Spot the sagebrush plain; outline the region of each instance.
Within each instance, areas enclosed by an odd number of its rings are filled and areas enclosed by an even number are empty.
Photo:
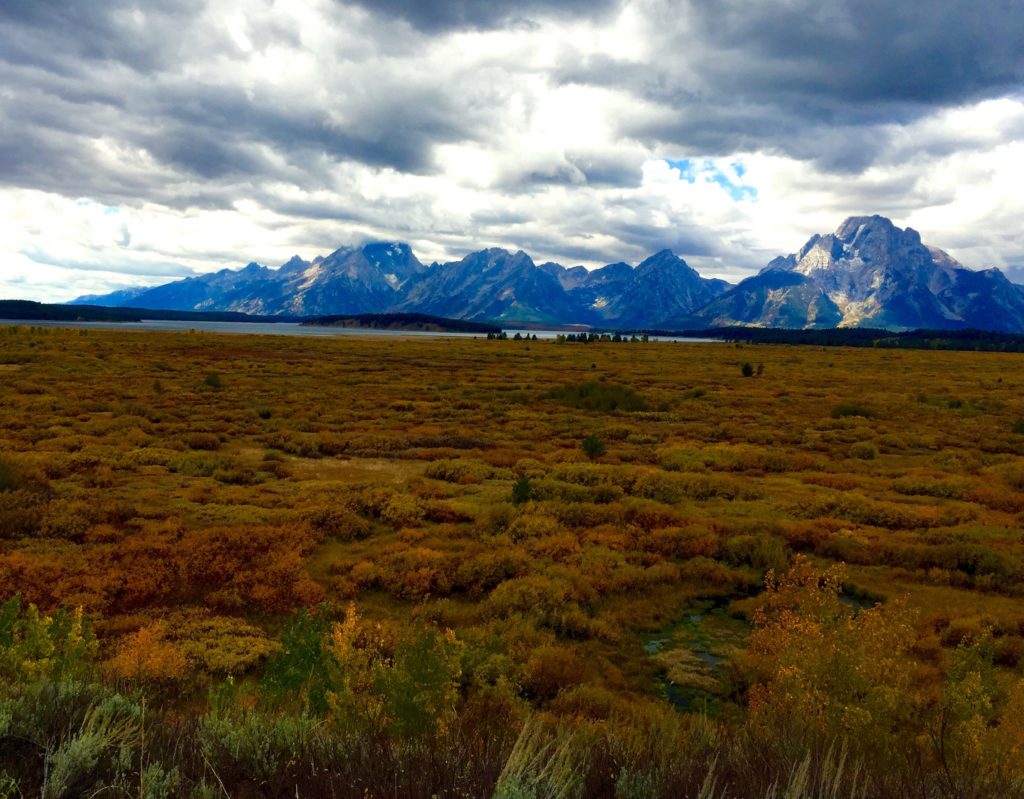
[[[737,345],[346,337],[334,339],[9,327],[0,329],[0,603],[0,796],[87,796],[106,790],[137,796],[538,797],[599,796],[1013,796],[1024,786],[1024,372],[1017,354]]]

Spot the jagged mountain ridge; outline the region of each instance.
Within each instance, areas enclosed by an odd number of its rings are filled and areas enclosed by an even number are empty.
[[[888,218],[877,216],[847,218],[833,234],[813,236],[797,253],[774,259],[759,273],[731,288],[689,318],[676,320],[697,326],[745,325],[796,328],[861,327],[942,329],[971,327],[1009,332],[1024,332],[1024,290],[1009,281],[998,269],[972,271],[939,249],[923,244],[917,230],[897,228]]]
[[[296,256],[276,270],[253,263],[240,270],[224,270],[147,289],[80,298],[76,303],[186,310],[218,310],[268,314],[311,315],[394,312],[413,312],[498,323],[579,324],[624,328],[671,328],[740,325],[797,328],[860,326],[898,328],[977,328],[1024,333],[1024,290],[1007,279],[998,269],[971,271],[942,251],[924,244],[916,230],[899,228],[883,216],[847,218],[833,234],[815,235],[796,253],[778,258],[736,286],[703,277],[669,250],[658,251],[635,267],[619,262],[591,270],[549,262],[538,265],[525,253],[493,248],[472,253],[459,261],[425,267],[406,244],[385,242],[343,248],[308,262]]]
[[[169,310],[230,311],[269,315],[308,315],[381,312],[390,308],[399,300],[403,286],[426,269],[405,243],[377,242],[360,247],[343,247],[327,256],[307,261],[295,256],[276,270],[252,262],[240,270],[224,269],[214,273],[188,278],[141,291],[119,292],[103,297],[78,298],[74,304],[96,303],[122,307],[127,306]]]
[[[406,244],[379,242],[358,248],[344,247],[326,257],[307,262],[296,256],[276,270],[253,263],[240,270],[225,270],[148,289],[87,298],[93,304],[179,310],[226,310],[260,314],[329,315],[352,313],[415,312],[452,318],[510,323],[656,326],[674,315],[692,313],[728,286],[724,281],[706,279],[669,251],[658,253],[634,268],[621,262],[590,271],[582,267],[566,268],[551,262],[538,267],[526,253],[493,248],[472,253],[459,261],[423,267]],[[73,301],[83,305],[85,297]]]
[[[538,268],[525,252],[510,253],[504,249],[492,248],[471,254],[460,261],[433,267],[411,285],[396,310],[463,319],[559,324],[579,316],[581,311],[552,276],[544,270]],[[580,321],[596,321],[589,318]]]

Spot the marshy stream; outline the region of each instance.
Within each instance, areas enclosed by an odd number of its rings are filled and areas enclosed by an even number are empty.
[[[749,624],[743,619],[734,615],[727,604],[719,600],[700,600],[689,605],[676,621],[657,633],[643,637],[644,650],[659,666],[662,695],[679,709],[716,715],[729,712],[731,682],[728,672],[729,659],[733,652],[745,646],[750,634]]]

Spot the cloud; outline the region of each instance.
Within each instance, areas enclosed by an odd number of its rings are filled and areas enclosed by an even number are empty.
[[[535,18],[560,18],[602,15],[618,5],[617,0],[374,0],[360,0],[359,4],[380,16],[398,16],[421,30],[434,33],[452,30],[478,29],[483,30],[509,26],[530,27],[536,26]]]
[[[39,291],[45,276],[59,299],[119,281],[140,282],[256,261],[274,264],[372,238],[407,239],[424,260],[453,258],[485,244],[527,249],[536,259],[593,265],[640,258],[668,246],[707,272],[735,280],[853,214],[884,212],[974,266],[1024,264],[1017,236],[1024,134],[1024,12],[1000,0],[935,0],[929,4],[830,0],[715,0],[483,1],[175,0],[157,6],[117,0],[100,4],[9,0],[0,9],[0,253],[2,266]]]

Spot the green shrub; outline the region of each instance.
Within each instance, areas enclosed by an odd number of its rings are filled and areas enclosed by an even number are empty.
[[[222,455],[190,454],[173,461],[169,466],[170,470],[181,475],[196,477],[211,477],[218,470],[228,469],[234,466],[234,460],[228,456]]]
[[[483,462],[462,458],[464,459],[449,459],[434,461],[427,466],[424,473],[426,477],[430,478],[464,485],[482,483],[493,475],[494,469]]]
[[[325,612],[310,612],[302,610],[287,621],[280,635],[281,649],[267,660],[261,685],[262,692],[269,697],[280,699],[290,696],[295,697],[318,713],[326,712],[327,671],[324,656],[323,642],[332,625]]]
[[[783,541],[775,536],[765,535],[739,535],[727,539],[723,548],[723,558],[726,563],[735,566],[748,565],[760,571],[774,570],[778,574],[783,573],[789,566],[789,554]]]
[[[190,454],[169,463],[170,470],[181,475],[196,477],[211,477],[222,483],[241,485],[247,485],[257,482],[257,477],[253,470],[246,466],[239,463],[230,456],[210,454]]]
[[[46,505],[39,501],[39,496],[23,490],[0,492],[0,540],[25,538],[36,534],[41,526]]]
[[[707,474],[679,473],[651,473],[638,480],[636,486],[636,493],[641,496],[668,504],[673,504],[688,499],[701,501],[717,498],[731,500],[740,499],[745,500],[761,498],[761,492],[748,481],[742,481],[731,478]]]
[[[875,414],[871,409],[861,404],[852,402],[846,402],[834,407],[831,412],[831,416],[836,419],[850,417],[874,418]]]
[[[204,381],[204,385],[215,390],[222,389],[223,385],[219,372],[211,371],[206,374]]]
[[[532,493],[532,486],[528,477],[522,475],[514,482],[512,490],[512,500],[513,504],[523,504],[530,500]]]
[[[310,512],[306,518],[311,527],[319,534],[342,541],[360,540],[366,538],[371,534],[372,530],[368,522],[352,510],[346,507],[322,507]]]
[[[200,432],[189,433],[182,437],[183,443],[189,448],[195,450],[207,450],[211,451],[219,449],[221,444],[221,439],[216,434]]]
[[[741,366],[741,373],[743,377],[752,377],[754,374],[754,369],[753,365],[749,362],[744,362]]]
[[[20,489],[37,490],[45,488],[45,479],[35,470],[26,470],[23,466],[0,456],[0,492],[16,491]]]
[[[591,460],[595,460],[605,454],[606,447],[603,441],[595,434],[591,433],[582,441],[581,448],[585,455]]]
[[[584,383],[572,384],[550,391],[548,397],[568,406],[587,410],[608,411],[625,411],[632,412],[646,410],[647,404],[643,398],[632,389],[625,386],[592,381]]]
[[[877,447],[873,442],[867,441],[854,443],[851,447],[850,452],[851,457],[863,460],[873,460],[878,456],[879,452]]]

